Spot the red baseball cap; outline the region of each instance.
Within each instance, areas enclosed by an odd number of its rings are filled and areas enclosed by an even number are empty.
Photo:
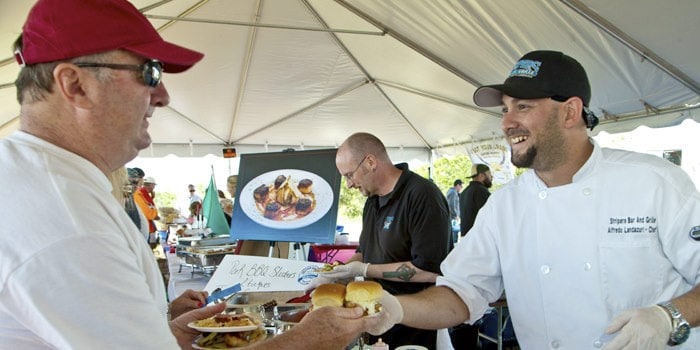
[[[185,71],[203,58],[204,54],[165,41],[142,14],[127,0],[39,0],[32,8],[23,27],[21,52],[15,52],[15,58],[21,65],[42,63],[62,60],[119,49],[123,49],[151,59],[162,61],[165,72],[174,73]]]

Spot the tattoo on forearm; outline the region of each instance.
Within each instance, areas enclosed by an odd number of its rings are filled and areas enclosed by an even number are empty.
[[[409,282],[416,273],[416,269],[408,266],[407,264],[402,264],[396,271],[392,272],[383,272],[382,275],[385,278],[397,278],[402,280],[405,282]]]

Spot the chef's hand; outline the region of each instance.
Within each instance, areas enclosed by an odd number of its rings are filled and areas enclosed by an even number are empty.
[[[366,277],[367,270],[370,264],[357,261],[354,261],[347,264],[335,266],[333,270],[326,272],[320,272],[319,276],[335,279],[342,279],[353,278],[359,276]]]
[[[367,331],[373,335],[380,335],[392,328],[395,324],[400,323],[403,319],[403,309],[397,298],[392,295],[385,290],[384,291],[381,300],[382,310],[377,317],[379,318],[379,322],[371,326]]]
[[[184,313],[195,309],[200,308],[206,304],[206,299],[208,296],[208,292],[204,291],[195,291],[191,289],[186,289],[180,296],[170,302],[169,307],[169,311],[172,319],[176,318]]]
[[[191,349],[194,339],[202,333],[188,326],[189,323],[195,321],[208,318],[223,312],[226,308],[227,304],[225,303],[214,304],[214,305],[190,311],[176,318],[169,322],[170,328],[172,333],[175,337],[179,345],[183,349]]]
[[[670,317],[661,307],[654,305],[655,306],[639,309],[635,309],[626,311],[617,316],[605,330],[607,334],[618,332],[614,339],[603,348],[603,350],[620,350],[624,349],[647,350],[665,349],[672,329]]]

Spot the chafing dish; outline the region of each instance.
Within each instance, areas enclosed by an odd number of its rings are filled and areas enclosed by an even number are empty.
[[[202,272],[206,274],[211,274],[221,262],[225,255],[235,253],[236,244],[214,245],[186,245],[178,243],[176,250],[176,254],[180,260],[179,272],[181,272],[183,266],[192,268],[192,276],[197,269],[201,269]]]

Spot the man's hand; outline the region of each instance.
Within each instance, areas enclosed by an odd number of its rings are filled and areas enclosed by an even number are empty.
[[[318,277],[323,277],[330,278],[335,280],[340,279],[353,278],[359,276],[366,277],[367,270],[370,264],[357,261],[354,261],[344,265],[338,265],[332,270],[328,272],[320,272]]]
[[[386,291],[384,291],[381,299],[382,309],[378,316],[379,322],[370,326],[370,327],[367,331],[373,335],[380,335],[392,328],[395,324],[400,323],[403,319],[403,309],[397,298]]]
[[[187,326],[191,322],[211,317],[224,311],[226,307],[226,303],[220,303],[211,306],[190,311],[171,321],[169,323],[171,331],[175,337],[181,349],[191,349],[193,340],[202,333]]]
[[[672,329],[670,317],[661,307],[655,305],[647,308],[630,310],[624,312],[617,316],[605,330],[607,334],[618,333],[612,341],[603,348],[605,350],[620,350],[624,349],[647,350],[665,349]]]
[[[203,307],[205,305],[208,294],[206,291],[195,291],[190,289],[186,289],[180,296],[170,302],[169,307],[170,314],[172,319],[176,318],[186,312]]]

